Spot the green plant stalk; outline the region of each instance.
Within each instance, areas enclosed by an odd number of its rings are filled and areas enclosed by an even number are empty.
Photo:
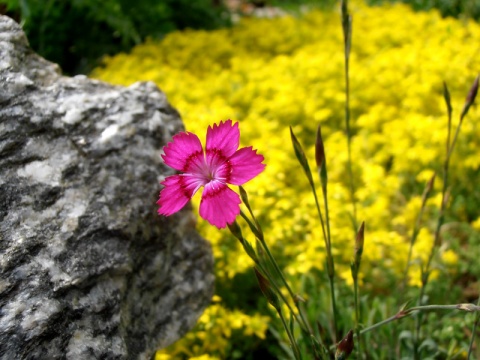
[[[328,272],[330,278],[331,276],[333,283],[334,274],[335,273],[334,268],[334,262],[331,249],[331,242],[330,223],[329,212],[327,192],[327,185],[325,182],[322,186],[322,190],[324,203],[327,234],[326,241],[328,261],[330,262]],[[315,198],[317,207],[319,206],[318,201],[315,193]],[[318,209],[319,217],[321,213]]]
[[[331,256],[331,237],[330,226],[329,209],[328,205],[327,186],[327,181],[325,180],[326,181],[322,181],[322,189],[324,204],[325,212],[326,224],[327,232],[327,236],[328,242],[327,240],[328,247],[327,251],[328,251],[330,258]],[[332,269],[332,274],[334,273],[334,269]],[[322,180],[322,178],[320,175],[320,179]],[[332,262],[333,264],[333,260],[332,258]]]
[[[334,277],[335,271],[334,266],[334,262],[331,250],[331,239],[330,222],[328,200],[328,177],[326,163],[325,150],[323,140],[321,134],[321,125],[318,126],[315,148],[315,158],[323,196],[327,234],[324,233],[326,250],[327,252],[327,272],[328,272],[332,301],[332,309],[334,318],[335,334],[336,341],[340,336],[337,325],[337,313],[334,284]],[[313,178],[312,176],[311,186],[316,201],[317,211],[322,222],[322,216],[319,205],[313,182]]]
[[[355,245],[354,256],[353,260],[351,264],[351,271],[354,287],[354,296],[355,318],[355,333],[358,339],[357,344],[357,358],[361,360],[362,348],[360,338],[360,315],[359,292],[358,275],[361,263],[362,256],[364,247],[364,242],[365,222],[362,222],[362,226],[358,229],[355,241]]]
[[[279,308],[277,311],[288,336],[291,344],[292,344],[293,354],[294,352],[295,359],[300,360],[302,359],[300,351],[293,335],[291,332],[289,327],[286,322],[282,312]]]
[[[346,58],[345,67],[345,89],[346,93],[345,116],[346,129],[347,139],[347,151],[348,155],[347,166],[349,177],[349,182],[350,194],[352,205],[353,212],[352,216],[353,224],[353,229],[357,228],[356,211],[355,192],[355,187],[353,179],[353,173],[351,156],[351,142],[352,136],[350,126],[350,119],[349,90],[350,87],[349,82],[349,63],[348,58]]]
[[[322,338],[319,335],[318,340],[314,335],[309,323],[305,320],[308,326],[309,326],[308,331],[310,338],[312,342],[312,347],[315,353],[317,353],[316,347],[315,343],[317,343],[321,346],[323,353],[320,355],[322,355],[322,359],[324,358],[325,354],[328,354],[328,350],[324,343]],[[302,319],[306,319],[306,317],[304,313],[304,310],[301,304],[301,301],[297,301],[296,304],[302,318]]]
[[[440,232],[441,228],[444,223],[445,211],[447,201],[447,197],[449,174],[449,166],[452,153],[454,147],[461,127],[462,121],[460,121],[451,144],[447,144],[447,153],[443,168],[443,173],[442,200],[438,219],[434,235],[434,240],[426,265],[422,269],[422,284],[420,290],[418,304],[421,305],[422,299],[424,297],[430,274],[430,270],[431,264],[440,246]],[[421,313],[416,319],[414,343],[414,359],[419,359],[418,348],[422,318]]]
[[[330,242],[326,232],[325,231],[324,221],[323,217],[319,203],[318,198],[314,184],[313,185],[313,181],[310,185],[314,196],[317,211],[319,218],[321,222],[323,233],[325,241],[325,244],[327,252],[328,262],[331,262],[333,265],[333,259],[332,259]],[[333,275],[333,269],[327,268],[329,276]]]
[[[331,250],[331,245],[329,237],[324,234],[325,238],[325,242],[327,253],[327,272],[329,280],[331,300],[332,304],[333,320],[335,339],[336,342],[339,337],[338,331],[337,318],[337,310],[335,294],[334,279],[334,262]],[[312,190],[314,195],[317,211],[320,218],[323,224],[323,217],[321,212],[319,203],[315,188],[312,183]],[[324,192],[324,199],[326,199],[326,196]],[[328,205],[326,205],[326,209],[328,209]],[[325,203],[328,204],[328,202]]]
[[[279,286],[276,283],[272,278],[269,279],[271,285],[273,286],[276,292],[280,297],[293,315],[296,321],[300,324],[302,324],[300,320],[301,319],[298,319],[297,315],[294,311],[291,305],[280,290]],[[261,264],[258,264],[259,267],[261,271],[265,274],[269,274],[267,269]]]
[[[334,284],[334,263],[331,251],[331,247],[329,239],[325,230],[325,225],[318,198],[313,178],[308,161],[301,146],[293,132],[292,128],[290,127],[291,138],[296,156],[304,171],[307,177],[314,196],[317,212],[320,220],[327,253],[327,270],[330,286],[330,292],[332,301],[332,305],[334,328],[335,337],[337,337],[337,315]]]
[[[369,332],[381,326],[396,320],[412,315],[413,312],[417,311],[422,312],[426,311],[443,310],[458,310],[470,312],[477,312],[477,314],[480,314],[480,305],[466,304],[455,304],[451,305],[430,305],[418,306],[399,311],[399,312],[391,317],[364,329],[360,333],[361,335],[365,333]]]
[[[467,360],[470,360],[472,354],[474,341],[475,337],[476,329],[480,322],[480,313],[477,313],[475,319],[474,323],[472,327],[472,334],[469,345],[467,357]],[[477,301],[477,306],[479,306],[480,308],[480,296]]]
[[[424,191],[422,198],[422,202],[420,210],[416,220],[410,241],[409,249],[406,266],[405,267],[402,285],[402,290],[405,290],[407,285],[408,273],[412,256],[413,251],[413,247],[420,231],[421,226],[421,222],[427,201],[431,191],[433,188],[433,183],[435,178],[434,174],[431,179],[427,184]],[[402,296],[402,303],[403,301],[403,294]],[[401,293],[404,294],[404,292]]]
[[[295,154],[306,175],[313,193],[315,199],[317,211],[319,216],[325,243],[327,250],[327,254],[328,256],[329,240],[325,229],[325,225],[322,213],[319,204],[315,186],[313,179],[312,173],[306,157],[302,147],[300,143],[293,132],[292,128],[290,126],[290,132]]]
[[[259,239],[263,249],[265,250],[270,261],[274,267],[278,275],[279,276],[290,295],[295,304],[295,295],[292,290],[285,278],[276,261],[271,253],[269,248],[264,240],[265,239]],[[303,325],[304,329],[310,333],[311,333],[311,328],[308,324],[308,323],[303,314],[298,307],[298,304],[296,304],[299,313],[302,320],[302,322],[298,321],[298,318],[296,318],[299,323],[299,324]]]
[[[254,269],[257,280],[262,293],[266,298],[269,304],[273,306],[276,310],[278,314],[282,321],[282,323],[287,334],[296,359],[301,360],[301,355],[293,333],[294,332],[293,328],[294,318],[290,314],[290,326],[287,326],[284,318],[282,313],[281,304],[275,291],[272,290],[270,281],[255,267]]]
[[[251,208],[248,198],[248,194],[247,193],[242,186],[239,186],[239,190],[241,197],[241,198],[248,210],[256,226],[255,226],[258,231],[259,232],[261,237],[263,237],[263,231]]]
[[[444,164],[443,173],[442,200],[440,210],[440,212],[437,223],[434,236],[434,241],[425,267],[422,267],[422,283],[419,295],[418,304],[421,305],[422,299],[424,297],[430,274],[430,266],[440,246],[440,229],[444,222],[444,216],[445,212],[448,181],[449,161],[451,152],[449,151]],[[416,319],[415,327],[414,346],[414,358],[415,360],[419,359],[418,349],[422,319],[421,313]]]
[[[358,274],[356,270],[355,272],[355,276],[353,276],[354,288],[354,296],[355,318],[355,332],[358,340],[359,338],[360,340],[360,328],[359,324],[360,320],[359,303],[359,299]],[[357,359],[361,359],[362,350],[360,341],[361,340],[357,341]]]
[[[456,141],[457,136],[462,122],[462,117],[460,120],[459,125],[456,130],[455,136],[452,145],[450,141],[451,137],[452,119],[452,109],[450,95],[448,88],[444,81],[444,97],[447,108],[447,128],[446,151],[446,156],[443,168],[443,170],[442,203],[441,201],[440,211],[434,236],[434,241],[425,268],[422,267],[422,284],[419,295],[418,303],[420,306],[424,296],[429,277],[430,267],[432,261],[436,253],[440,237],[440,229],[444,221],[444,212],[446,204],[446,200],[445,197],[447,192],[449,163],[451,154],[451,150]],[[420,315],[416,318],[414,340],[413,344],[414,358],[416,360],[418,359],[418,350],[421,324],[422,320],[422,316]]]
[[[479,303],[476,305],[468,303],[457,304],[447,305],[430,305],[418,306],[406,309],[402,309],[394,315],[388,318],[366,328],[360,331],[360,335],[367,333],[391,322],[407,317],[411,315],[416,311],[420,312],[440,310],[457,310],[469,312],[476,312],[478,317],[480,314],[480,300]],[[335,345],[331,345],[330,350],[335,349]],[[357,337],[356,333],[354,337]]]
[[[310,338],[312,345],[313,350],[314,348],[314,352],[317,360],[317,358],[325,359],[326,354],[330,353],[323,343],[321,339],[320,338],[320,342],[313,336],[315,335],[311,335]],[[316,348],[316,343],[318,343],[321,345],[322,349],[323,352],[321,353],[318,352]],[[329,359],[329,357],[326,358]]]
[[[345,92],[345,120],[347,140],[347,154],[348,152],[347,166],[349,177],[349,186],[353,212],[352,218],[354,232],[358,229],[357,223],[355,193],[356,192],[353,177],[352,161],[351,150],[351,143],[352,135],[350,125],[350,87],[349,64],[351,44],[352,27],[351,26],[351,16],[348,11],[348,0],[342,0],[341,5],[342,27],[344,35],[344,58]]]
[[[246,221],[249,226],[249,227],[256,237],[259,239],[263,237],[263,233],[259,230],[257,228],[253,222],[252,224],[252,222],[242,210],[240,210],[240,216]]]
[[[271,285],[275,288],[275,290],[277,293],[282,299],[293,315],[296,321],[303,327],[307,329],[309,329],[304,322],[300,321],[288,300],[285,297],[276,283],[274,279],[270,276],[269,280]],[[256,259],[252,259],[255,263],[265,275],[269,275],[269,272],[267,268],[263,266],[263,264],[259,261],[254,260]],[[254,227],[253,223],[248,218],[242,210],[240,214],[245,221],[246,221],[250,228]],[[245,239],[242,240],[245,241]]]
[[[230,230],[235,237],[240,240],[246,252],[255,263],[258,268],[267,276],[269,277],[269,284],[275,289],[274,294],[278,294],[284,303],[285,303],[293,317],[301,327],[307,328],[311,335],[313,335],[300,310],[299,311],[302,321],[300,320],[288,301],[283,294],[273,278],[269,273],[268,269],[261,263],[256,255],[254,257],[247,251],[245,246],[246,240],[241,233],[241,231],[232,231],[232,229],[229,225]],[[300,360],[301,357],[299,349],[294,337],[289,328],[286,324],[281,310],[278,306],[274,306],[281,319],[290,341],[296,359]],[[263,232],[255,227],[255,226],[242,210],[240,214],[247,223],[254,234],[263,237]],[[276,263],[272,255],[271,261],[276,265]],[[280,275],[283,279],[283,274],[279,272]],[[245,202],[248,208],[249,207],[248,202]],[[254,219],[256,224],[259,226],[258,222]],[[251,214],[253,218],[253,214],[250,209]],[[269,301],[268,296],[264,294]]]
[[[446,205],[448,201],[447,195],[449,174],[449,166],[451,157],[456,144],[463,120],[476,97],[479,85],[479,77],[478,75],[470,89],[460,116],[459,123],[456,129],[452,142],[450,144],[451,124],[451,111],[450,96],[446,85],[444,82],[444,95],[447,106],[448,114],[448,131],[446,145],[446,149],[447,155],[444,163],[443,172],[442,203],[434,237],[434,242],[425,267],[422,270],[422,285],[420,291],[419,306],[425,293],[430,274],[430,266],[440,246],[440,229],[444,222],[445,212]],[[420,313],[416,320],[415,336],[414,341],[414,358],[418,360],[418,343],[422,317]]]
[[[334,281],[334,276],[335,272],[334,267],[334,262],[331,249],[331,241],[330,228],[329,213],[327,193],[327,184],[326,182],[322,184],[322,190],[324,202],[326,222],[327,234],[327,239],[326,243],[327,251],[327,262],[328,274],[331,292],[332,309],[333,313],[334,321],[334,331],[336,340],[341,336],[337,333],[338,329],[337,322],[337,310],[335,294]],[[319,216],[321,215],[317,198],[315,193],[315,199],[319,214]]]
[[[443,83],[444,89],[444,97],[447,109],[447,116],[448,120],[447,125],[447,133],[446,150],[447,155],[449,151],[449,150],[451,135],[452,114],[453,108],[452,110],[450,94],[446,83],[445,82]]]
[[[246,192],[243,194],[246,201],[244,201],[256,225],[253,224],[243,211],[240,211],[240,215],[242,216],[256,236],[265,252],[266,252],[268,257],[289,293],[297,308],[300,319],[299,319],[297,314],[293,309],[288,300],[286,299],[273,277],[269,279],[271,284],[287,306],[297,322],[302,328],[312,336],[314,336],[311,327],[302,310],[299,304],[296,300],[296,297],[285,278],[283,274],[264,239],[263,232],[250,207]],[[269,274],[268,270],[263,265],[259,263],[260,268],[265,274]],[[323,347],[323,342],[320,342]]]

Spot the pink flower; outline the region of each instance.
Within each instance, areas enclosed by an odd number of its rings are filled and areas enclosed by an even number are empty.
[[[157,203],[160,207],[158,211],[159,214],[168,216],[182,209],[197,191],[204,186],[200,206],[200,216],[216,227],[223,228],[228,224],[233,223],[240,210],[239,206],[241,202],[239,195],[229,188],[226,184],[242,185],[262,172],[266,166],[262,162],[265,158],[250,147],[238,149],[240,133],[237,123],[232,124],[231,119],[208,127],[207,131],[205,152],[199,139],[195,134],[183,132],[174,136],[173,141],[165,145],[163,159],[165,164],[183,173],[167,177],[161,184],[165,186],[160,193],[160,197]]]

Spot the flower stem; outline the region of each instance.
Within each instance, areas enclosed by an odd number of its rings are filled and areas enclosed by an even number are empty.
[[[307,328],[300,320],[289,302],[284,296],[276,282],[270,274],[269,279],[271,284],[274,288],[277,294],[281,297],[283,301],[289,309],[299,324],[304,326]],[[255,259],[251,257],[252,259],[264,274],[269,275],[269,271],[259,259]],[[254,233],[258,233],[258,228],[255,232],[253,229],[255,226],[242,210],[239,214],[242,216]],[[246,240],[242,237],[239,239],[243,245]],[[238,238],[238,234],[233,234],[234,236]]]
[[[421,207],[414,225],[414,227],[410,241],[409,250],[403,278],[402,287],[402,294],[405,294],[405,290],[407,285],[408,277],[408,272],[410,265],[413,251],[413,247],[415,243],[421,227],[421,222],[423,214],[425,209],[426,203],[431,192],[432,191],[435,178],[435,173],[425,187],[422,197]],[[403,303],[403,295],[401,298]]]
[[[357,339],[360,339],[360,315],[359,306],[360,308],[359,301],[358,280],[358,276],[353,276],[354,293],[354,297],[355,319],[355,332]],[[362,355],[361,340],[357,341],[357,358],[360,359],[362,358],[361,353]]]
[[[354,296],[355,318],[355,332],[358,340],[357,343],[357,358],[360,359],[362,358],[362,350],[360,338],[360,309],[359,294],[358,275],[361,263],[362,256],[364,247],[364,238],[365,222],[361,222],[363,223],[357,232],[355,243],[354,255],[353,260],[351,264],[351,272],[353,281],[354,289]]]
[[[242,216],[256,236],[260,244],[267,255],[277,274],[280,277],[281,281],[287,290],[298,311],[298,315],[293,309],[289,302],[285,297],[271,274],[270,277],[270,281],[275,290],[287,306],[297,322],[303,330],[310,334],[313,338],[313,332],[310,325],[303,312],[295,295],[283,274],[264,239],[263,232],[260,227],[259,223],[254,216],[252,211],[248,209],[255,223],[259,227],[258,229],[242,210],[239,214]],[[261,264],[259,264],[261,269],[265,274],[269,274],[268,269]],[[256,230],[252,229],[256,227]],[[297,316],[300,315],[300,318]],[[245,192],[244,196],[246,196]]]
[[[348,10],[348,0],[341,0],[341,6],[342,26],[344,37],[344,51],[345,97],[345,120],[347,140],[347,150],[348,154],[347,165],[349,180],[349,186],[353,212],[352,216],[353,228],[355,232],[358,228],[357,223],[355,195],[355,187],[353,177],[351,147],[352,134],[350,124],[350,88],[349,63],[351,46],[352,26],[352,17]]]
[[[334,342],[337,342],[340,337],[338,332],[337,313],[336,299],[335,295],[334,278],[334,262],[331,249],[331,244],[330,240],[329,231],[328,232],[328,236],[325,232],[324,223],[323,218],[318,199],[315,188],[313,184],[311,184],[312,189],[316,205],[317,210],[322,226],[324,233],[325,243],[327,254],[327,272],[329,280],[332,309],[333,314],[334,336],[335,334]],[[328,212],[328,203],[326,199],[326,189],[324,192],[324,200],[326,205],[326,209]],[[329,229],[328,222],[327,220],[327,229]]]
[[[276,311],[278,312],[280,318],[289,338],[291,344],[295,358],[295,359],[300,360],[302,359],[298,346],[292,333],[291,332],[289,327],[285,320],[285,319],[281,310]]]
[[[450,98],[446,84],[444,84],[444,95],[447,106],[448,118],[448,130],[446,142],[446,156],[443,167],[443,175],[442,198],[439,215],[434,236],[434,240],[426,265],[422,269],[422,284],[419,295],[418,304],[421,305],[426,289],[430,274],[430,270],[431,264],[441,244],[440,230],[444,223],[445,211],[448,200],[448,191],[449,169],[450,160],[465,116],[467,113],[468,109],[475,99],[476,91],[478,88],[478,77],[477,77],[472,88],[468,96],[452,141],[450,144],[451,124],[451,111]],[[419,346],[420,330],[422,318],[420,313],[416,320],[414,343],[414,359],[419,359],[418,346]]]
[[[316,207],[320,221],[324,238],[327,255],[327,271],[329,278],[331,298],[332,298],[332,304],[334,323],[334,329],[335,337],[338,337],[337,330],[337,315],[335,298],[334,279],[334,263],[331,251],[330,239],[325,230],[325,224],[319,203],[315,185],[313,179],[309,164],[302,147],[295,135],[292,128],[290,126],[290,131],[292,142],[296,156],[307,177],[314,196]]]
[[[360,333],[361,335],[371,331],[381,326],[396,320],[409,316],[416,311],[422,312],[426,311],[443,310],[458,310],[470,312],[477,312],[477,314],[480,314],[480,305],[468,304],[454,304],[452,305],[430,305],[418,306],[406,309],[400,311],[396,314],[384,320],[364,329]]]
[[[474,323],[472,329],[472,333],[469,345],[468,351],[467,360],[470,360],[472,354],[474,341],[475,337],[476,329],[480,322],[480,312],[476,314]],[[480,306],[480,296],[477,301],[477,306]]]
[[[337,324],[337,312],[334,283],[334,276],[335,272],[334,267],[334,262],[331,249],[331,240],[330,221],[328,201],[328,175],[326,163],[325,149],[321,133],[321,126],[319,125],[318,127],[315,146],[315,158],[320,182],[323,196],[325,215],[325,219],[327,231],[325,235],[325,228],[323,223],[323,219],[312,177],[309,177],[312,190],[314,195],[318,213],[322,226],[327,255],[327,271],[329,279],[331,292],[332,306],[334,322],[335,342],[340,336]]]

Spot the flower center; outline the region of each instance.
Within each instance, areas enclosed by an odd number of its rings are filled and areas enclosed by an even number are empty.
[[[226,158],[223,156],[222,152],[217,149],[210,149],[205,153],[204,165],[202,171],[202,175],[206,183],[214,181],[217,181],[225,184],[227,181],[227,176],[229,172],[230,165]]]

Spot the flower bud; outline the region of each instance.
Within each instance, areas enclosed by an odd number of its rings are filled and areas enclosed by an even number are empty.
[[[277,295],[272,288],[269,281],[258,271],[256,267],[255,266],[254,270],[261,290],[264,295],[269,303],[278,311],[282,310],[281,309],[279,300]]]
[[[476,97],[478,91],[479,81],[479,77],[478,75],[470,89],[465,101],[465,103],[460,117],[460,121],[462,121],[465,115],[467,114],[470,107],[473,103]]]
[[[354,347],[353,335],[353,331],[351,329],[347,334],[340,342],[337,347],[337,349],[335,355],[335,360],[343,360],[347,359],[352,352]]]
[[[321,125],[319,125],[317,131],[315,147],[315,154],[316,164],[319,170],[320,169],[321,169],[325,161],[325,152],[324,145],[322,137],[321,129]]]

